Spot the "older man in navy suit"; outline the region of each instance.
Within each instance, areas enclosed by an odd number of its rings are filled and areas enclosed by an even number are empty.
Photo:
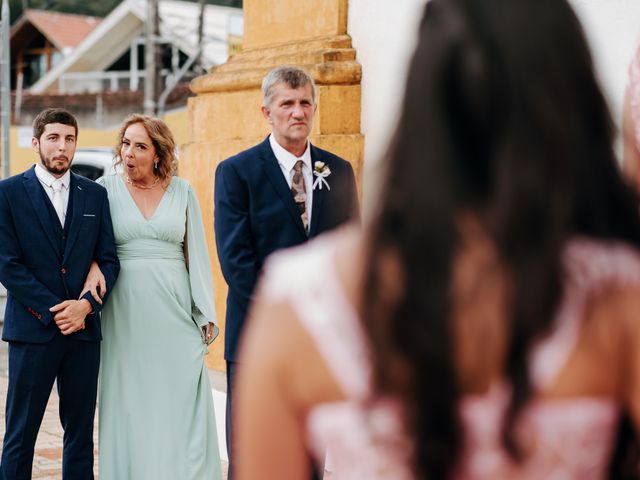
[[[248,308],[257,280],[266,257],[276,250],[302,244],[310,238],[334,228],[350,220],[359,220],[359,209],[353,169],[348,162],[329,152],[311,145],[308,139],[310,134],[316,109],[314,80],[302,70],[288,66],[281,66],[271,71],[262,82],[263,103],[261,110],[272,131],[263,142],[220,163],[215,175],[215,229],[218,254],[224,276],[229,287],[227,301],[225,347],[225,358],[227,362],[227,442],[230,462],[230,480],[233,471],[231,432],[234,376],[238,367],[236,362],[238,346]]]
[[[0,466],[0,480],[30,479],[36,438],[53,384],[56,380],[60,403],[60,417],[64,431],[64,442],[62,472],[63,479],[93,479],[93,423],[95,411],[101,335],[98,314],[103,300],[115,283],[119,268],[106,191],[96,183],[73,174],[69,170],[76,148],[77,120],[65,109],[51,108],[40,113],[34,121],[32,145],[40,160],[34,168],[0,182],[0,281],[8,292],[2,340],[9,342],[9,380],[6,408],[6,429]],[[85,278],[93,261],[98,263],[106,280],[106,287],[94,298],[90,292],[83,293]]]

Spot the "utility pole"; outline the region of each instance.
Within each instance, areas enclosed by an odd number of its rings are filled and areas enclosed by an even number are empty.
[[[1,54],[0,69],[1,74],[0,85],[0,99],[1,109],[0,113],[2,128],[2,178],[8,178],[10,175],[10,131],[11,109],[10,55],[10,43],[9,39],[10,21],[10,13],[8,0],[2,0],[1,19]]]
[[[205,0],[199,0],[199,18],[198,27],[197,42],[198,42],[196,47],[198,51],[198,56],[195,61],[195,65],[201,69],[203,69],[202,66],[201,56],[202,46],[204,38],[203,29],[204,25],[205,7]]]
[[[147,115],[155,115],[156,105],[156,74],[158,67],[156,62],[157,58],[156,53],[157,37],[156,22],[158,10],[158,0],[147,0],[147,15],[145,27],[145,81],[144,110]]]
[[[154,65],[155,63],[154,78],[154,115],[158,115],[158,98],[163,88],[161,75],[163,67],[161,51],[160,22],[159,0],[154,0],[155,5],[154,10],[153,28],[154,36],[154,40],[153,51],[155,56]]]

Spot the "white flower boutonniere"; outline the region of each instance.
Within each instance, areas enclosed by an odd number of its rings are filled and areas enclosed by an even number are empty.
[[[330,187],[326,179],[331,173],[330,169],[326,163],[317,160],[314,164],[313,175],[316,177],[312,188],[315,189],[317,187],[321,190],[324,184],[329,191]]]

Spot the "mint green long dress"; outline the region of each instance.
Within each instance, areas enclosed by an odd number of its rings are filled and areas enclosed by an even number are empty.
[[[215,320],[211,269],[198,202],[188,182],[174,176],[152,218],[146,220],[133,200],[121,176],[112,174],[99,180],[107,189],[121,271],[102,313],[102,330],[103,334],[99,388],[99,480],[221,480],[221,474],[213,402],[204,360],[207,349],[203,342],[199,326]],[[186,264],[183,247],[186,232],[189,268]]]

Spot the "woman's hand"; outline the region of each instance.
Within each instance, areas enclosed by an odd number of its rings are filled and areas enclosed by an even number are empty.
[[[106,280],[97,263],[93,261],[86,278],[80,298],[88,291],[89,291],[96,302],[102,305],[102,298],[106,292]]]
[[[204,339],[206,344],[209,345],[213,342],[214,338],[213,340],[214,323],[210,322],[206,325],[206,326],[202,327],[204,335]]]

